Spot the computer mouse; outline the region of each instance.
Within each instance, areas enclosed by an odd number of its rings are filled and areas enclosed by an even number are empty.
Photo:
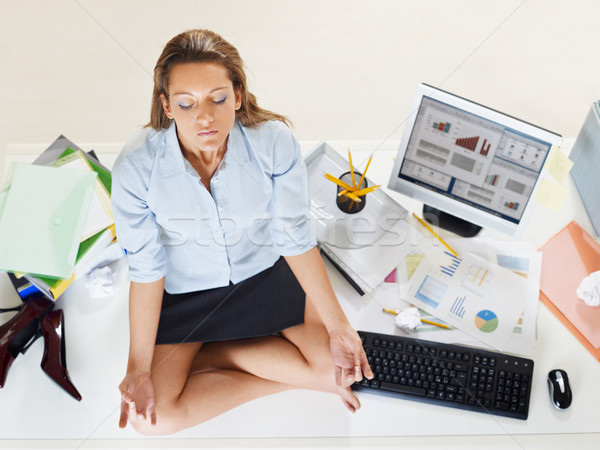
[[[572,401],[572,394],[567,373],[561,369],[553,369],[548,374],[548,383],[550,398],[555,407],[559,409],[565,409],[569,407]]]

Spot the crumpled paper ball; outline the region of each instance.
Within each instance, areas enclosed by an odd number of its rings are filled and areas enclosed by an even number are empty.
[[[116,271],[113,271],[109,266],[105,266],[93,270],[88,274],[86,284],[88,294],[90,298],[99,298],[111,296],[116,293],[116,288],[114,284],[114,280],[116,275]]]
[[[409,307],[398,314],[395,318],[395,324],[401,328],[410,331],[414,330],[421,324],[420,315],[418,308],[414,307]]]
[[[583,279],[576,291],[577,296],[582,300],[589,306],[595,307],[600,305],[600,271],[597,271],[590,274],[590,275]]]

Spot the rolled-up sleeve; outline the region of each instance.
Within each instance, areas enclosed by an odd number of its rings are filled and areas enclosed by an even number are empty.
[[[148,206],[146,201],[147,193],[147,186],[144,179],[135,165],[129,158],[125,158],[113,171],[111,203],[116,226],[117,240],[126,253],[129,267],[129,280],[144,283],[155,281],[166,275],[168,267],[167,257],[160,236],[160,232],[153,213]]]
[[[316,240],[312,231],[309,212],[310,203],[306,169],[300,150],[299,144],[287,127],[280,127],[274,143],[273,153],[272,196],[269,208],[271,217],[271,232],[273,244],[276,250],[280,255],[287,256],[297,255],[305,252],[316,246]]]

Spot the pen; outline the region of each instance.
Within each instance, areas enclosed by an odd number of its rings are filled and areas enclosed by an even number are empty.
[[[447,325],[428,320],[426,319],[420,318],[420,321],[428,324],[437,326],[441,328],[447,329],[451,329],[451,327]],[[394,310],[383,308],[383,311],[394,315],[398,315],[398,312]]]
[[[457,252],[452,249],[431,227],[422,219],[419,217],[413,212],[413,216],[430,232],[455,256],[458,257],[458,256]]]

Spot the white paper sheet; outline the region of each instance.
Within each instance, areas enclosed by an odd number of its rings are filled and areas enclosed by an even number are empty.
[[[445,251],[427,254],[411,278],[407,299],[415,305],[498,350],[504,350],[514,327],[525,307],[528,287],[527,281],[510,271],[468,252],[462,252],[460,259]]]

